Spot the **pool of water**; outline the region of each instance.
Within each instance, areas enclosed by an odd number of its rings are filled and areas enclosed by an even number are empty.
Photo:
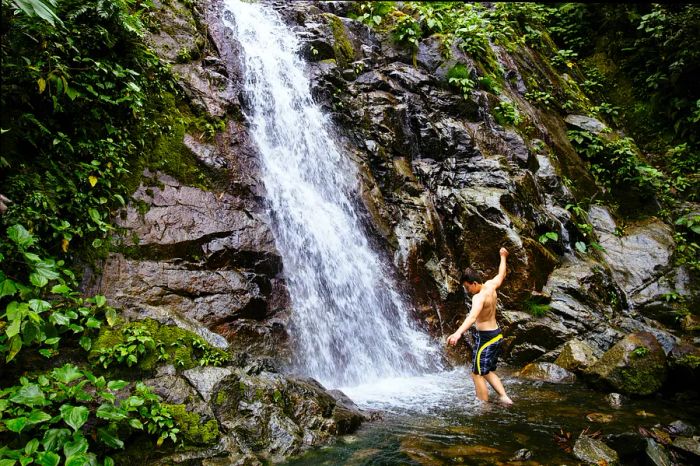
[[[519,449],[527,448],[532,454],[530,460],[514,464],[562,464],[576,462],[575,457],[564,449],[556,437],[571,436],[570,447],[582,430],[607,436],[636,431],[639,426],[648,427],[680,420],[696,427],[700,426],[700,407],[696,400],[687,404],[661,397],[627,400],[618,408],[611,407],[604,393],[592,390],[580,384],[558,385],[520,379],[508,371],[498,370],[515,405],[507,407],[496,403],[482,403],[475,400],[473,386],[467,368],[460,368],[453,371],[410,378],[386,379],[373,384],[340,388],[362,408],[382,411],[382,419],[367,423],[355,434],[339,438],[334,444],[313,450],[286,463],[290,465],[391,465],[500,464],[510,461]]]

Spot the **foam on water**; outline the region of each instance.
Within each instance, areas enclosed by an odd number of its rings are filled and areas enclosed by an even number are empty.
[[[453,415],[457,412],[471,413],[480,404],[475,400],[473,385],[468,371],[465,367],[453,370],[415,376],[393,377],[353,386],[339,388],[362,408],[380,410],[390,413],[399,414],[440,414],[447,411]]]

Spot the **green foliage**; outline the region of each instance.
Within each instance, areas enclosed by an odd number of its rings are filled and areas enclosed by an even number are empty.
[[[516,106],[511,102],[505,100],[501,100],[499,104],[494,109],[494,115],[497,122],[502,125],[519,125],[522,121],[522,117],[518,111]]]
[[[476,82],[470,77],[470,73],[466,66],[461,63],[457,63],[449,70],[446,76],[449,84],[460,90],[466,100],[470,96],[472,91],[476,88]]]
[[[571,50],[567,49],[559,49],[551,58],[551,62],[562,71],[564,71],[568,68],[572,68],[575,64],[574,60],[578,57],[577,53]]]
[[[394,2],[384,1],[374,1],[370,2],[361,2],[358,7],[358,12],[355,17],[358,20],[366,24],[373,26],[377,26],[381,24],[384,17],[394,9]]]
[[[559,237],[558,233],[557,233],[553,231],[549,231],[538,237],[538,241],[542,244],[545,245],[547,242],[552,241],[558,241]]]
[[[591,54],[593,58],[603,56],[615,65],[612,69],[602,60],[596,60],[599,70],[618,82],[625,80],[629,82],[629,93],[619,93],[619,85],[590,89],[620,107],[620,118],[629,128],[633,137],[644,147],[649,145],[662,153],[663,148],[688,143],[691,152],[698,153],[700,141],[697,124],[700,89],[697,85],[697,75],[700,70],[700,49],[696,46],[698,29],[700,25],[700,6],[689,4],[629,4],[600,5],[580,4],[561,4],[554,8],[555,13],[550,18],[550,32],[561,47],[574,50],[583,56]]]
[[[0,126],[8,131],[2,134],[3,158],[8,166],[0,175],[3,194],[14,201],[2,219],[4,225],[22,224],[38,238],[39,245],[52,255],[65,254],[79,246],[100,245],[110,227],[108,223],[112,210],[123,205],[127,194],[122,181],[129,169],[128,161],[146,149],[161,130],[152,117],[156,109],[152,104],[164,90],[172,88],[172,82],[157,58],[143,45],[140,9],[146,7],[132,0],[106,1],[65,0],[56,4],[61,22],[48,23],[23,14],[10,17],[12,10],[3,8],[3,46],[1,50],[3,82],[0,103],[4,110],[0,119]]]
[[[64,339],[75,340],[88,351],[92,344],[92,334],[101,327],[105,319],[111,323],[116,315],[115,310],[106,305],[106,299],[99,295],[86,299],[73,289],[74,275],[61,261],[41,257],[36,249],[37,239],[20,224],[8,228],[5,261],[14,264],[11,273],[0,270],[0,302],[6,303],[0,318],[0,328],[5,330],[0,336],[0,355],[8,362],[12,361],[22,349],[35,348],[46,357],[56,356],[59,343]]]
[[[525,94],[525,98],[529,101],[534,103],[538,103],[548,107],[552,106],[554,102],[554,97],[551,93],[546,91],[533,90],[529,91]]]
[[[478,78],[478,81],[481,88],[489,92],[496,94],[500,94],[501,90],[500,86],[497,80],[494,76],[490,75],[486,75]]]
[[[422,32],[419,22],[410,15],[402,15],[396,22],[393,31],[395,37],[398,42],[416,49]]]
[[[127,367],[138,366],[141,370],[149,371],[155,368],[158,363],[166,361],[171,362],[178,368],[186,369],[198,365],[202,366],[207,365],[221,366],[229,360],[229,355],[224,351],[214,348],[197,335],[177,327],[162,325],[155,321],[147,319],[145,320],[126,324],[114,329],[104,329],[96,340],[93,349],[90,354],[90,359],[105,368]]]
[[[523,303],[523,307],[524,311],[536,317],[542,317],[546,315],[551,309],[550,304],[542,303],[532,298],[527,298]]]
[[[591,172],[598,182],[609,189],[632,189],[644,197],[652,197],[666,186],[666,180],[662,172],[642,160],[633,140],[628,137],[607,141],[587,131],[568,131],[568,135],[577,151],[591,162]]]
[[[631,353],[633,357],[641,358],[645,356],[649,353],[649,349],[647,347],[643,346],[637,346]]]
[[[2,464],[28,463],[57,465],[64,460],[66,465],[76,464],[97,464],[98,458],[102,456],[104,465],[114,464],[113,460],[105,455],[114,450],[123,448],[125,438],[135,431],[143,431],[157,438],[159,446],[166,438],[176,443],[179,430],[175,425],[172,414],[144,384],[138,382],[132,392],[123,390],[130,384],[121,380],[108,381],[74,365],[66,364],[47,373],[31,377],[21,377],[20,384],[0,390],[0,427],[0,433],[7,442],[0,450],[0,461],[8,461]]]
[[[213,443],[219,438],[219,431],[216,419],[211,419],[203,423],[200,415],[196,413],[188,411],[184,405],[180,404],[178,405],[164,405],[172,414],[174,420],[180,431],[180,436],[185,444],[194,445],[208,445]]]
[[[7,5],[16,12],[19,10],[30,17],[38,17],[47,22],[53,27],[57,24],[62,24],[62,22],[56,15],[55,11],[57,4],[57,0],[12,0],[8,2],[3,1],[3,6]]]
[[[565,205],[565,209],[571,212],[572,218],[581,236],[580,240],[575,241],[574,246],[577,251],[583,254],[591,252],[593,250],[603,250],[603,248],[596,242],[593,227],[589,221],[587,211],[583,204],[578,202]]]

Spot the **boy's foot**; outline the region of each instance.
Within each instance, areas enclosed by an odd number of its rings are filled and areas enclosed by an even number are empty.
[[[513,401],[506,395],[499,397],[499,402],[505,405],[512,405],[513,403]]]

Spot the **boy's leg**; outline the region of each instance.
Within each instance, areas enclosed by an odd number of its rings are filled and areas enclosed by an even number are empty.
[[[472,378],[474,382],[476,394],[476,398],[482,401],[488,401],[488,388],[485,381],[484,377],[477,374],[472,373]]]
[[[494,372],[490,372],[485,374],[482,378],[489,382],[489,383],[499,395],[499,401],[506,404],[513,404],[512,400],[507,395],[503,385],[501,382],[499,377]]]

